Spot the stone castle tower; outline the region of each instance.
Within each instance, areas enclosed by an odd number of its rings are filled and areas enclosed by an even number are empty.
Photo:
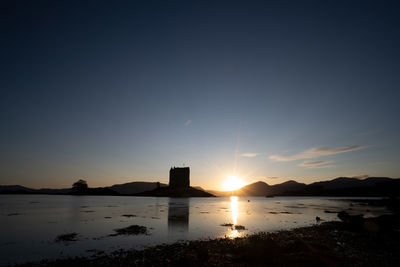
[[[190,171],[189,167],[177,168],[175,167],[170,169],[169,187],[172,188],[186,188],[190,187],[190,178],[189,180],[190,175]]]

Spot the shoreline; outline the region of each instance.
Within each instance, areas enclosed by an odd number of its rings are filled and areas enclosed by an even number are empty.
[[[369,230],[343,222],[324,222],[309,226],[275,232],[262,232],[235,239],[223,238],[205,240],[187,241],[170,244],[166,244],[149,247],[142,250],[120,250],[107,254],[100,254],[90,257],[80,257],[24,263],[15,266],[186,266],[190,265],[201,266],[325,266],[400,266],[400,242],[399,219],[398,215],[392,215],[390,227],[383,226]],[[380,222],[377,216],[375,222]]]

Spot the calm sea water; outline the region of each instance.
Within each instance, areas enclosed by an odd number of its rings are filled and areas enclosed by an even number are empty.
[[[120,249],[140,248],[163,243],[170,243],[178,241],[222,237],[237,237],[260,231],[273,231],[315,224],[315,217],[319,215],[324,221],[337,220],[336,214],[324,212],[347,210],[351,213],[372,216],[380,215],[389,212],[383,208],[364,206],[355,202],[329,198],[313,197],[278,197],[274,198],[256,197],[179,198],[128,197],[114,196],[61,196],[39,195],[0,195],[0,265],[49,258],[59,258],[71,256],[89,256],[99,251],[109,252]],[[114,229],[126,227],[135,224],[148,227],[148,235],[124,236],[112,236]],[[54,242],[57,235],[78,232],[77,241],[65,243]],[[222,226],[225,222],[244,226],[246,230],[234,230],[230,227]],[[130,217],[122,215],[135,215]]]

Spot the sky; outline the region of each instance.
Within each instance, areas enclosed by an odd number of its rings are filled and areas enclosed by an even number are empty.
[[[85,179],[90,186],[103,186],[134,181],[153,181],[168,182],[169,168],[175,166],[191,166],[191,184],[210,189],[221,189],[225,178],[231,175],[239,176],[247,183],[262,181],[273,184],[291,180],[308,183],[344,176],[364,177],[371,176],[400,177],[400,86],[400,4],[396,1],[246,1],[0,1],[0,184],[19,184],[35,188],[48,187],[56,188],[69,187],[78,179]]]

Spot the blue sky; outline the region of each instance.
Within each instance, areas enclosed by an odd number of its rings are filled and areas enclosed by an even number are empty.
[[[260,180],[273,184],[291,179],[306,183],[343,176],[362,175],[400,177],[400,145],[399,134],[400,30],[399,5],[392,1],[265,1],[121,1],[117,3],[94,1],[4,1],[1,10],[1,37],[0,174],[1,184],[20,184],[36,187],[68,187],[77,179],[85,179],[94,187],[139,180],[167,182],[170,166],[190,166],[192,184],[219,189],[227,175],[238,175],[248,183]]]

